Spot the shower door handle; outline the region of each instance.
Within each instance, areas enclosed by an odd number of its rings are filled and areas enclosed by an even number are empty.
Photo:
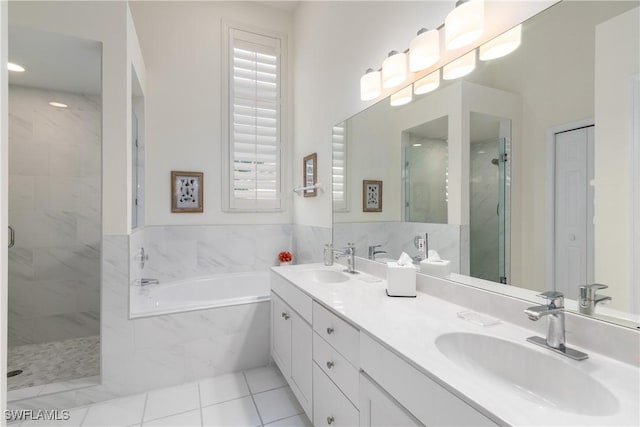
[[[15,243],[15,230],[13,226],[8,226],[9,234],[9,239],[8,248],[10,248],[14,247]]]

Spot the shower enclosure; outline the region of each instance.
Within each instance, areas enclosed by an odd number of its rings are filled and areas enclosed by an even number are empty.
[[[8,373],[9,401],[18,389],[20,398],[31,397],[97,382],[100,368],[100,274],[102,233],[101,182],[101,43],[11,26],[9,30],[9,60],[24,66],[25,72],[9,72],[9,222],[16,235],[8,252]],[[66,62],[63,58],[74,58],[73,62]]]

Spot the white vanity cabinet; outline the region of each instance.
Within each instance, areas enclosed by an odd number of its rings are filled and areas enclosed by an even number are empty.
[[[312,349],[313,333],[311,325],[311,298],[279,276],[272,273],[271,281],[272,285],[271,300],[271,354],[308,417],[312,420],[312,394],[313,390],[312,379]],[[285,301],[282,294],[289,296]]]
[[[359,389],[360,427],[386,427],[390,426],[399,427],[405,427],[424,426],[404,408],[399,404],[386,392],[374,383],[365,373],[361,373],[359,380]]]

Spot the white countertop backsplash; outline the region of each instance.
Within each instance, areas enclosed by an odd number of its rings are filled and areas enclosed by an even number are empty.
[[[417,368],[475,407],[501,424],[526,425],[640,425],[640,371],[638,367],[640,350],[640,333],[633,330],[567,313],[567,346],[589,353],[589,360],[574,361],[545,349],[528,344],[526,338],[533,335],[546,336],[546,321],[531,322],[522,311],[531,303],[429,276],[418,274],[417,286],[419,291],[417,298],[391,298],[386,296],[385,265],[358,258],[355,267],[364,274],[353,276],[346,282],[329,284],[315,282],[304,277],[305,270],[324,268],[343,269],[339,263],[330,268],[318,263],[272,268],[278,273],[323,305],[337,313],[391,349]],[[513,387],[498,381],[482,381],[449,360],[436,348],[435,339],[440,335],[449,332],[466,332],[490,335],[527,346],[533,350],[555,355],[606,386],[619,399],[620,409],[616,414],[595,417],[568,412],[523,398],[521,393],[515,393]],[[501,323],[491,326],[479,326],[457,317],[457,313],[469,309],[501,319]],[[554,377],[549,376],[550,387],[563,385],[554,383]]]

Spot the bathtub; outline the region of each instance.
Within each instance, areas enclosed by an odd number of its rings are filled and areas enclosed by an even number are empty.
[[[136,318],[230,306],[268,301],[270,293],[269,271],[257,271],[242,273],[231,273],[162,283],[143,287],[138,284],[130,285],[130,318]]]

